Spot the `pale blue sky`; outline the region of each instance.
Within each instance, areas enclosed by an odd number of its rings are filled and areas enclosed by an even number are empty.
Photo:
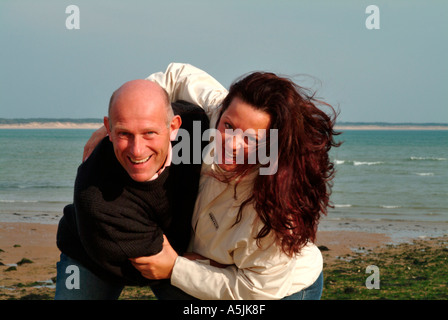
[[[101,118],[105,115],[110,94],[123,83],[131,79],[144,78],[154,72],[164,70],[171,61],[190,63],[205,70],[227,87],[236,78],[249,71],[264,70],[292,76],[300,74],[312,75],[316,80],[303,83],[318,90],[317,95],[341,110],[340,121],[371,122],[437,122],[448,123],[448,1],[387,0],[375,1],[353,0],[326,1],[322,0],[302,1],[233,0],[219,1],[204,0],[176,1],[126,1],[44,0],[40,1],[2,0],[0,4],[0,118]],[[80,30],[66,30],[66,6],[76,4],[80,11]],[[380,13],[380,30],[366,29],[366,7],[372,4],[378,6]]]

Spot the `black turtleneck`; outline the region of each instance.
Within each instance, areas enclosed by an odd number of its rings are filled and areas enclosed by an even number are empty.
[[[61,252],[80,262],[99,276],[110,280],[132,285],[149,283],[129,262],[129,258],[158,254],[162,248],[163,239],[162,234],[166,235],[174,249],[181,255],[186,249],[190,238],[191,218],[197,193],[201,164],[172,164],[164,169],[157,179],[146,182],[137,182],[131,179],[115,157],[112,143],[106,137],[97,147],[90,157],[79,167],[75,183],[73,204],[66,206],[58,228],[57,244]],[[182,127],[191,133],[193,120],[201,121],[201,131],[208,129],[208,121],[204,113],[197,107],[173,104],[173,110],[182,117]],[[190,144],[194,143],[191,137]]]

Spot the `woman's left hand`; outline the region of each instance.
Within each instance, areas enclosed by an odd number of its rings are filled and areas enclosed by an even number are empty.
[[[171,246],[168,240],[165,235],[163,235],[164,239],[162,250],[158,254],[154,255],[135,258],[131,258],[130,260],[132,264],[145,278],[152,279],[167,279],[171,277],[172,271],[176,260],[178,256],[176,252]]]

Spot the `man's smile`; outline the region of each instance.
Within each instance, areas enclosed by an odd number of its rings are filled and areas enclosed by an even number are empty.
[[[129,159],[131,163],[136,164],[142,164],[148,161],[149,161],[149,159],[153,156],[151,155],[146,158],[140,160],[132,158],[128,156],[128,160]]]

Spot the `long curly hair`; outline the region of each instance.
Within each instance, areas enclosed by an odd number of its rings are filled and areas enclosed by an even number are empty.
[[[252,195],[241,204],[234,226],[240,221],[244,206],[252,203],[264,225],[255,238],[259,241],[273,231],[284,254],[291,256],[299,252],[308,241],[315,242],[318,223],[321,216],[327,214],[328,207],[331,207],[330,198],[332,183],[335,172],[334,164],[330,161],[329,150],[341,144],[335,142],[334,137],[340,133],[333,131],[337,115],[333,107],[314,98],[314,94],[294,83],[291,79],[267,72],[254,72],[235,81],[231,86],[222,106],[220,118],[236,96],[256,109],[269,113],[271,120],[269,129],[278,129],[278,142],[277,173],[270,175],[258,175],[255,179]],[[236,169],[235,175],[244,176],[255,166],[243,164]],[[329,114],[318,108],[317,105],[326,106],[329,110]]]

